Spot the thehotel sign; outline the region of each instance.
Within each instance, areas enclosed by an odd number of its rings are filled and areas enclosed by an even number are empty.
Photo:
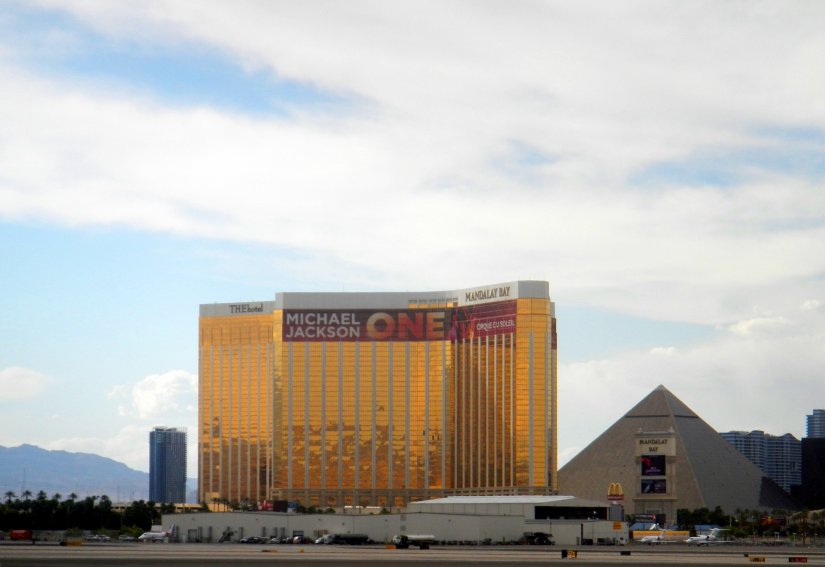
[[[480,305],[453,308],[376,310],[284,310],[282,340],[299,342],[314,341],[429,341],[471,339],[514,332],[516,327],[516,305],[514,300]]]
[[[240,304],[229,304],[228,306],[231,314],[254,313],[261,313],[264,311],[263,307],[263,303],[242,303]]]

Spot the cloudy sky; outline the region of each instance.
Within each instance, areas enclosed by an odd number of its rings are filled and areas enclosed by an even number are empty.
[[[272,299],[277,291],[389,291],[454,289],[521,279],[548,279],[559,319],[559,455],[566,462],[661,383],[719,431],[738,429],[804,436],[805,415],[825,405],[825,6],[814,1],[600,2],[477,1],[353,2],[6,0],[0,11],[0,444],[95,452],[148,471],[148,431],[157,424],[190,428],[190,475],[196,475],[197,316],[200,303]]]

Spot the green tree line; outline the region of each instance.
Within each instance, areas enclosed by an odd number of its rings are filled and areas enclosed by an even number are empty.
[[[73,529],[97,531],[104,530],[123,532],[141,532],[150,530],[152,525],[159,523],[162,514],[174,513],[173,504],[158,504],[152,501],[135,501],[125,508],[116,510],[108,495],[90,496],[80,499],[73,493],[64,498],[59,492],[49,497],[43,490],[35,494],[27,490],[18,495],[11,491],[4,493],[4,499],[0,504],[0,530],[7,531],[13,529],[48,530],[69,530]]]

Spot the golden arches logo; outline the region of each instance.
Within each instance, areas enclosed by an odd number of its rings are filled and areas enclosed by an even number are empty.
[[[611,501],[616,500],[623,500],[624,496],[623,489],[621,484],[617,482],[609,483],[607,495],[607,499]]]

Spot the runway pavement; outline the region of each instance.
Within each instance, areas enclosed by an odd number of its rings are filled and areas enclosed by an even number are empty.
[[[226,566],[250,563],[262,563],[310,567],[343,563],[348,565],[391,566],[397,564],[425,563],[429,566],[447,566],[478,565],[507,567],[521,565],[550,564],[567,564],[580,567],[603,565],[663,565],[674,566],[705,565],[714,566],[743,565],[757,562],[768,564],[787,564],[798,561],[814,565],[825,565],[825,550],[785,548],[780,549],[740,548],[705,548],[632,546],[611,548],[590,547],[566,550],[556,547],[510,546],[436,547],[426,550],[411,549],[399,550],[378,546],[253,545],[233,544],[178,544],[148,543],[144,544],[86,544],[76,547],[63,547],[56,545],[0,545],[0,567],[29,566],[33,567],[93,565],[99,567],[185,566],[190,565]]]

